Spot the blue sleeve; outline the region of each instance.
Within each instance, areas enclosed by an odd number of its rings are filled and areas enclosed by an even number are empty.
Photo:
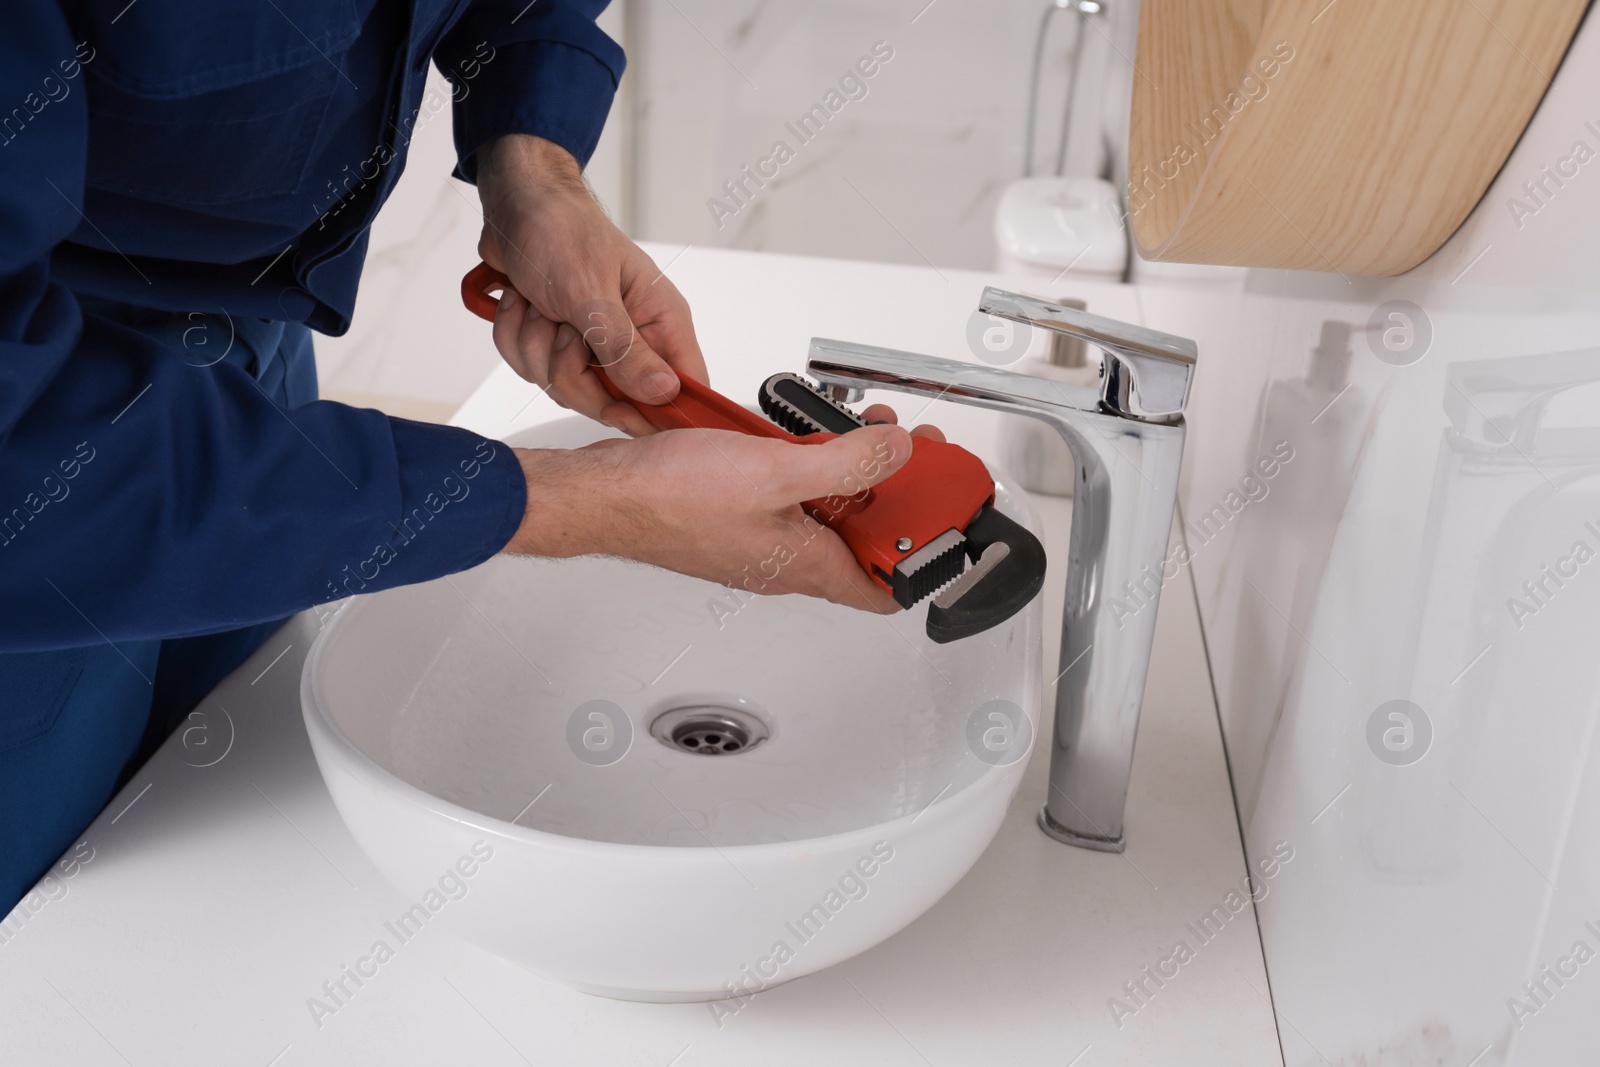
[[[200,368],[145,335],[84,312],[73,295],[49,275],[50,250],[87,221],[82,214],[88,114],[82,89],[31,111],[44,85],[59,85],[59,64],[75,55],[75,39],[55,5],[29,3],[10,13],[0,41],[0,101],[19,101],[33,113],[26,123],[0,129],[0,606],[0,651],[25,651],[211,632],[278,618],[320,602],[439,576],[480,563],[505,545],[523,516],[527,489],[511,449],[456,428],[424,425],[324,401],[286,410],[269,399],[246,372],[227,363]]]
[[[626,62],[621,48],[593,22],[607,4],[602,0],[477,0],[442,40],[433,57],[437,66],[453,83],[454,135],[459,161],[456,174],[466,180],[475,181],[475,153],[486,143],[509,132],[536,135],[563,146],[585,166],[596,147]]]

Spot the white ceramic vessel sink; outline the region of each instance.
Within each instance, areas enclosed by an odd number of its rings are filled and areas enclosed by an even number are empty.
[[[640,1000],[706,1000],[754,990],[822,969],[882,941],[922,914],[969,870],[997,830],[1023,773],[1038,717],[1041,674],[1040,600],[1002,627],[951,645],[935,645],[923,635],[925,607],[887,619],[796,596],[739,599],[719,586],[637,564],[596,558],[557,562],[498,558],[464,575],[355,599],[325,627],[308,659],[302,683],[304,711],[316,759],[343,819],[371,860],[416,907],[414,923],[438,922],[542,975],[588,992]],[[523,434],[516,444],[569,448],[610,434],[587,420],[567,419]],[[651,735],[658,715],[709,706],[735,723],[720,726],[693,710],[678,742]],[[1040,532],[1028,506],[1002,484],[1001,508]]]

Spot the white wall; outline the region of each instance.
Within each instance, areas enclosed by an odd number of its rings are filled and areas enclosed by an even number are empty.
[[[1600,954],[1600,756],[1594,745],[1600,702],[1600,555],[1549,590],[1537,612],[1522,586],[1583,544],[1600,553],[1600,161],[1578,167],[1531,217],[1508,200],[1581,141],[1600,151],[1600,47],[1600,21],[1590,18],[1517,151],[1471,219],[1437,255],[1402,279],[1254,271],[1240,290],[1141,286],[1146,322],[1198,338],[1201,353],[1181,502],[1190,524],[1219,504],[1222,533],[1209,541],[1190,530],[1193,565],[1248,852],[1254,858],[1282,839],[1298,850],[1294,871],[1257,907],[1288,1065],[1320,1064],[1560,1065],[1593,1063],[1600,1047],[1600,955],[1534,1001],[1520,987],[1582,943]],[[1414,701],[1434,731],[1424,757],[1406,766],[1383,762],[1368,743],[1368,719],[1393,699]],[[1421,360],[1400,366],[1380,359],[1382,332],[1364,330],[1378,305],[1398,298],[1416,303],[1433,336]],[[1295,455],[1266,485],[1269,495],[1230,514],[1227,494],[1282,440]],[[1350,356],[1311,357],[1326,320],[1354,324]],[[1535,1011],[1511,1012],[1513,996]]]
[[[1044,0],[903,0],[869,5],[838,0],[792,4],[755,0],[632,0],[628,4],[634,101],[635,193],[632,232],[646,240],[981,269],[993,266],[992,215],[1002,185],[1021,175],[1029,68]],[[1053,168],[1075,18],[1064,13],[1053,21],[1041,85],[1039,158]],[[867,83],[867,96],[847,104],[805,145],[788,128],[881,40],[894,54]],[[1136,4],[1119,4],[1118,27],[1087,35],[1085,71],[1119,85],[1132,71],[1112,46],[1113,35],[1130,36]],[[778,139],[794,150],[794,158],[743,204],[727,199],[721,186],[771,153]],[[1070,170],[1094,170],[1100,163],[1093,136],[1074,146]],[[718,196],[738,213],[717,220],[706,202]]]

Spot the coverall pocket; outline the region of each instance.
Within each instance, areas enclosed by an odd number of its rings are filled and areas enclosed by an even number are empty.
[[[0,655],[0,753],[29,743],[51,732],[84,674],[87,657],[83,649],[68,649],[56,652]]]
[[[351,0],[277,5],[248,4],[248,13],[226,0],[215,5],[183,6],[185,25],[164,27],[169,35],[161,48],[137,48],[136,6],[117,31],[90,38],[100,53],[84,65],[91,96],[87,185],[165,204],[203,207],[295,193],[305,178],[316,140],[336,92],[355,92],[338,62],[359,34],[360,22]],[[173,49],[172,37],[186,42]]]

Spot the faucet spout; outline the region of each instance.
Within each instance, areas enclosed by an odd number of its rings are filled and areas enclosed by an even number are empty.
[[[1075,460],[1075,484],[1064,580],[1066,584],[1048,797],[1038,822],[1056,840],[1091,849],[1119,852],[1124,848],[1124,809],[1135,738],[1149,665],[1185,435],[1182,416],[1197,355],[1193,341],[993,288],[985,290],[981,311],[1082,338],[1106,352],[1106,370],[1098,390],[964,362],[819,338],[812,339],[807,371],[826,388],[840,393],[881,387],[1045,420],[1064,437]]]

